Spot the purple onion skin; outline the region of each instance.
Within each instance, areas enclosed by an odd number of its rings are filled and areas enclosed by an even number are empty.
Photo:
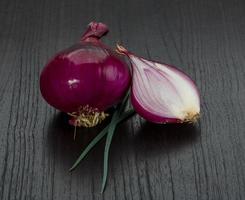
[[[99,40],[102,34],[95,38],[88,30],[81,41],[67,49],[63,50],[53,57],[43,70],[40,77],[40,89],[43,97],[50,105],[61,111],[68,113],[77,112],[80,107],[88,105],[101,111],[104,111],[121,100],[130,86],[131,76],[127,64],[111,50],[102,44]],[[89,37],[87,36],[89,32]]]

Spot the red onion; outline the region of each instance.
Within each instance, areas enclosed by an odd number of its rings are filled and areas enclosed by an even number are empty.
[[[133,106],[137,113],[147,120],[156,123],[172,123],[195,122],[199,116],[200,110],[200,102],[199,93],[195,84],[186,74],[174,67],[169,65],[147,60],[143,58],[139,57],[128,51],[124,47],[117,45],[117,52],[127,55],[131,63],[133,71],[133,76],[131,94],[131,101]]]
[[[40,89],[43,97],[49,104],[59,110],[67,113],[72,116],[70,123],[75,126],[81,126],[90,127],[94,126],[103,120],[108,115],[104,113],[104,111],[115,104],[121,101],[129,87],[131,78],[127,64],[121,59],[110,49],[103,44],[99,39],[109,31],[106,25],[101,23],[91,22],[88,26],[87,30],[82,37],[80,42],[58,53],[50,60],[41,73],[40,82]]]

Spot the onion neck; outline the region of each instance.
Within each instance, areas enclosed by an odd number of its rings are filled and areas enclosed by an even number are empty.
[[[101,40],[100,42],[99,38],[92,36],[88,36],[90,37],[86,37],[86,38],[81,40],[80,42],[88,42],[96,44],[98,43],[101,44]]]
[[[91,42],[95,42],[97,41],[109,31],[108,26],[104,24],[99,22],[91,22],[91,24],[90,22],[86,31],[82,36],[81,41]]]
[[[130,52],[125,48],[121,45],[117,44],[116,47],[116,52],[123,55],[129,56],[130,54]]]

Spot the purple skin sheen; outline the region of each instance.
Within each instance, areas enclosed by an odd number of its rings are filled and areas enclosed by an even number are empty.
[[[123,61],[109,49],[102,45],[97,38],[86,38],[86,41],[82,41],[59,53],[46,65],[41,74],[40,81],[40,89],[43,97],[49,104],[59,110],[67,113],[76,112],[82,106],[88,105],[93,108],[96,108],[100,111],[104,111],[121,100],[130,86],[131,76],[127,64]]]

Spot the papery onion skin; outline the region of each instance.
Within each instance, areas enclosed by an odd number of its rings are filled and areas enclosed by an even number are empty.
[[[197,87],[190,77],[183,72],[177,69],[176,67],[154,61],[147,60],[141,57],[135,55],[131,52],[127,51],[123,46],[117,45],[117,52],[127,55],[130,60],[133,72],[133,76],[131,94],[131,103],[138,114],[148,121],[155,123],[172,123],[195,122],[199,118],[200,108],[200,96]]]
[[[120,101],[124,96],[130,85],[131,77],[127,64],[113,51],[100,42],[99,38],[108,31],[105,24],[92,22],[83,36],[81,41],[74,45],[56,54],[45,67],[42,72],[40,78],[40,89],[43,97],[50,105],[61,111],[68,113],[77,113],[81,107],[89,106],[93,111],[100,112],[104,111]]]

